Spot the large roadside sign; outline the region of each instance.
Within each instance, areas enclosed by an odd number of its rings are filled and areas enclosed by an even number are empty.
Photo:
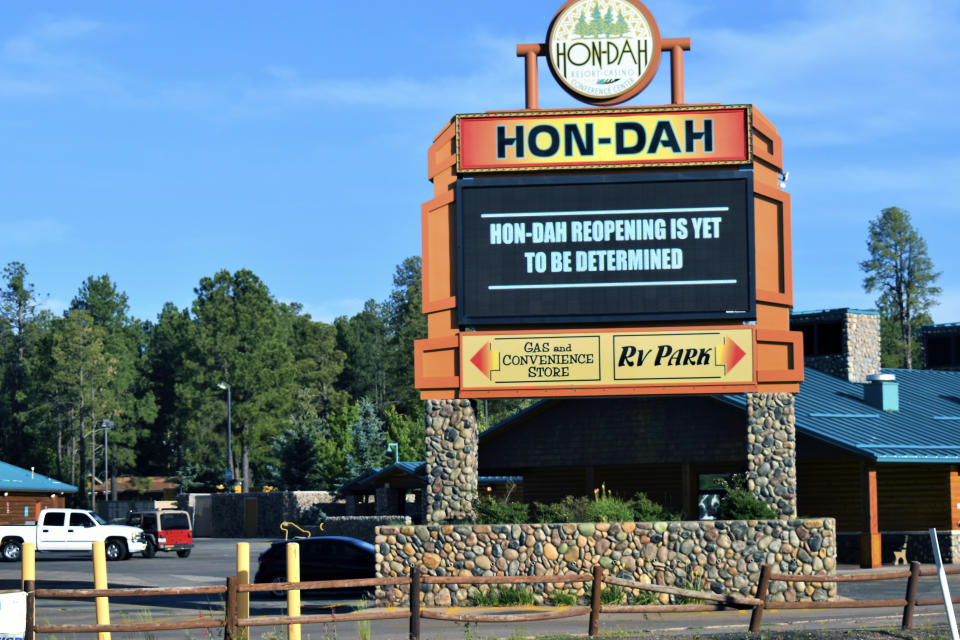
[[[524,66],[525,109],[495,109],[454,115],[434,138],[427,152],[427,174],[433,185],[432,197],[421,206],[422,256],[422,309],[427,318],[427,337],[415,341],[414,380],[423,398],[527,398],[797,391],[803,376],[802,335],[788,326],[793,300],[791,198],[784,188],[783,141],[775,126],[752,104],[687,104],[684,95],[684,52],[691,50],[690,38],[664,36],[642,0],[564,0],[552,20],[544,40],[515,46]],[[662,61],[669,61],[670,104],[618,106],[648,88]],[[564,90],[584,105],[574,108],[540,108],[540,72],[545,66]]]
[[[752,175],[748,170],[675,174],[527,177],[459,180],[456,185],[459,292],[459,323],[464,326],[520,324],[593,323],[705,319],[744,320],[755,316]]]
[[[755,335],[752,326],[737,329],[704,327],[695,329],[668,329],[577,330],[534,333],[510,332],[499,333],[471,332],[462,334],[460,349],[462,386],[464,390],[563,388],[606,388],[647,386],[751,384],[755,382]]]

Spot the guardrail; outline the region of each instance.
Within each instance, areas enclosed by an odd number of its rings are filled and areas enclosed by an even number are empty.
[[[944,605],[943,598],[916,598],[920,577],[937,575],[936,569],[923,569],[919,562],[911,562],[909,570],[859,572],[842,575],[793,575],[774,573],[771,565],[762,565],[755,597],[731,595],[637,582],[603,575],[601,567],[595,566],[591,574],[571,574],[544,576],[438,576],[425,574],[422,568],[414,567],[409,577],[247,584],[248,575],[227,577],[225,585],[166,588],[37,589],[34,580],[24,568],[24,589],[27,593],[26,640],[34,640],[36,633],[95,633],[223,628],[225,640],[245,638],[250,627],[286,625],[290,639],[300,638],[300,625],[371,620],[409,619],[409,638],[420,640],[422,619],[483,623],[534,622],[588,615],[588,635],[598,635],[600,614],[694,612],[733,609],[752,609],[749,631],[759,633],[764,611],[773,610],[903,607],[901,629],[912,629],[915,606]],[[36,624],[34,613],[36,598],[92,598],[177,596],[225,593],[224,617],[203,617],[180,621],[92,624]],[[445,608],[421,606],[421,586],[429,584],[481,585],[486,584],[584,583],[591,583],[590,604],[529,613],[494,614],[473,612],[450,613]],[[853,582],[908,578],[904,599],[815,602],[766,602],[772,581],[796,582]],[[299,595],[302,590],[377,587],[381,586],[409,586],[409,608],[365,609],[345,614],[299,615]],[[604,584],[698,600],[699,604],[601,605],[601,595]],[[298,603],[287,616],[250,616],[247,608],[237,605],[252,592],[287,591],[289,601]],[[960,574],[960,566],[945,567],[946,574]],[[951,602],[960,602],[960,595]]]

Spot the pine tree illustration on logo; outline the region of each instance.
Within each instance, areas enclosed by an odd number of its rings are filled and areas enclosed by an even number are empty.
[[[608,6],[604,16],[598,2],[595,3],[591,13],[591,18],[589,22],[585,14],[582,10],[573,32],[581,38],[601,38],[618,38],[626,36],[630,33],[629,25],[623,15],[622,10],[618,10],[617,17],[614,21],[612,7]]]

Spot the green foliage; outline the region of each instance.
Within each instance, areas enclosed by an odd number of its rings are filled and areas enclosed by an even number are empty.
[[[227,393],[216,388],[220,381],[230,384],[234,470],[248,488],[253,481],[307,489],[334,488],[354,471],[387,463],[386,442],[398,442],[401,460],[424,460],[424,409],[412,379],[413,342],[427,334],[421,310],[421,263],[415,256],[397,266],[391,296],[381,303],[370,300],[359,314],[328,324],[312,320],[297,303],[278,303],[263,282],[249,270],[221,271],[199,281],[192,304],[183,310],[168,302],[153,323],[130,317],[127,295],[106,275],[86,277],[62,318],[43,311],[23,263],[7,263],[0,288],[0,459],[82,486],[93,457],[100,475],[105,420],[113,424],[108,437],[111,472],[117,475],[180,475],[182,490],[211,490],[221,483],[226,465]]]
[[[490,496],[481,496],[474,504],[474,509],[478,523],[483,524],[514,523],[529,522],[529,506],[523,503],[500,502]]]
[[[264,474],[264,482],[277,486],[285,490],[313,490],[324,484],[324,471],[320,452],[324,431],[322,421],[317,414],[317,408],[302,396],[307,393],[301,389],[299,400],[287,427],[280,432],[272,442],[273,456],[279,463],[268,465],[268,472]]]
[[[362,620],[357,623],[358,640],[370,640],[371,636],[371,620]]]
[[[387,442],[396,442],[399,446],[398,457],[400,461],[419,461],[425,459],[425,420],[423,406],[417,404],[417,411],[411,416],[404,415],[398,412],[397,408],[393,406],[387,407],[384,414]]]
[[[639,595],[635,599],[635,604],[640,605],[656,605],[660,603],[656,592],[644,590],[640,590]]]
[[[660,504],[652,500],[643,492],[637,492],[629,503],[633,511],[633,519],[637,521],[675,521],[682,519],[682,514],[677,513],[670,511]]]
[[[870,257],[860,263],[860,269],[866,273],[863,283],[864,291],[878,293],[877,306],[885,323],[884,366],[901,363],[911,369],[918,351],[912,339],[922,323],[929,320],[927,313],[937,302],[941,289],[935,284],[941,273],[934,271],[925,241],[913,225],[908,211],[896,207],[884,208],[878,217],[870,222],[867,246]]]
[[[131,484],[138,493],[139,495],[143,495],[153,488],[153,482],[151,477],[131,477]]]
[[[559,589],[552,592],[549,597],[554,606],[575,606],[577,603],[576,595],[565,590]]]
[[[732,489],[721,499],[716,517],[721,520],[751,520],[776,519],[779,515],[767,502],[759,499],[746,489]]]
[[[747,477],[743,474],[733,474],[729,481],[723,480],[717,480],[717,485],[726,490],[726,494],[721,498],[716,517],[720,520],[752,520],[775,519],[779,516],[769,503],[756,497],[747,487]]]
[[[580,522],[651,521],[679,520],[681,515],[669,511],[661,505],[651,500],[642,492],[635,495],[633,499],[627,501],[607,493],[604,488],[602,495],[599,491],[594,498],[567,496],[558,503],[547,504],[538,502],[532,503],[532,514],[526,505],[497,503],[489,498],[481,499],[476,508],[480,521],[485,523],[526,522],[528,513],[532,516],[532,521],[541,523]],[[496,519],[489,519],[491,510],[496,513]]]
[[[297,517],[299,522],[309,525],[319,524],[327,518],[327,514],[318,502],[307,509],[300,512]]]
[[[383,307],[371,299],[366,302],[362,311],[351,318],[339,317],[334,322],[337,334],[337,347],[349,356],[345,362],[337,384],[354,398],[369,397],[377,407],[383,406],[386,395],[386,375],[383,365],[387,353],[386,340],[386,324]]]
[[[347,463],[346,470],[348,477],[355,477],[361,474],[383,466],[387,458],[386,447],[386,440],[383,427],[383,422],[377,415],[373,402],[369,398],[363,397],[357,404],[357,414],[350,426],[350,432],[352,436],[352,446],[347,455]]]
[[[691,569],[689,580],[683,587],[689,590],[700,591],[706,591],[705,577],[703,568],[698,566]],[[679,604],[704,604],[707,602],[704,599],[687,596],[681,596],[677,599]]]
[[[529,589],[522,587],[514,587],[508,586],[506,587],[492,588],[484,590],[478,590],[473,599],[476,606],[487,607],[527,606],[535,604],[534,594]]]
[[[244,468],[240,471],[244,490],[250,489],[253,469],[265,463],[270,456],[270,442],[281,427],[295,396],[295,372],[294,359],[283,331],[278,307],[265,284],[250,271],[240,270],[233,274],[224,270],[200,281],[192,307],[196,325],[195,374],[192,380],[195,401],[200,404],[208,403],[218,382],[224,381],[232,387],[232,426],[235,443],[239,445]],[[226,418],[227,408],[224,403],[220,415]]]
[[[615,605],[622,604],[626,598],[626,592],[622,587],[614,585],[602,588],[600,600],[602,605]]]
[[[498,588],[498,598],[500,606],[524,606],[535,604],[534,594],[528,588],[507,586]]]
[[[384,305],[388,344],[388,374],[387,401],[405,415],[422,415],[422,402],[414,384],[414,340],[427,338],[426,318],[421,311],[422,291],[422,266],[420,256],[413,256],[405,259],[396,269],[393,279],[393,290]]]

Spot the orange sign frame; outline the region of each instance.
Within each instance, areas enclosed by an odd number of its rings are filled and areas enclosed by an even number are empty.
[[[788,329],[793,298],[791,219],[791,196],[778,186],[783,167],[782,141],[776,129],[754,106],[750,106],[749,144],[753,174],[756,310],[756,325],[745,325],[738,321],[687,322],[658,327],[672,331],[721,327],[732,330],[751,326],[755,332],[755,382],[711,385],[693,384],[631,386],[566,386],[531,390],[510,388],[476,389],[464,388],[460,339],[467,334],[459,326],[457,316],[457,278],[455,262],[456,212],[454,184],[461,173],[458,169],[460,131],[455,118],[438,134],[428,152],[428,177],[433,182],[434,196],[421,206],[422,257],[423,263],[422,310],[427,317],[428,337],[415,342],[415,383],[423,399],[522,397],[551,397],[765,392],[797,392],[803,377],[802,334]],[[679,106],[670,104],[650,111],[704,111],[721,107],[714,105]],[[639,110],[602,108],[589,110],[596,118],[607,112]],[[530,111],[530,118],[552,112]],[[501,176],[517,169],[500,168]],[[560,167],[547,167],[544,172],[567,169]],[[665,165],[643,165],[655,170]],[[526,333],[537,333],[527,326]]]
[[[496,112],[481,114],[456,115],[457,170],[460,174],[498,171],[537,171],[547,169],[593,170],[607,168],[743,165],[751,164],[753,159],[751,130],[752,113],[750,105],[725,106],[598,109],[578,110]]]
[[[469,332],[460,334],[460,374],[462,391],[488,391],[498,389],[558,389],[619,388],[623,391],[645,386],[723,386],[727,389],[740,383],[747,391],[755,386],[755,329],[749,325],[734,329],[727,327],[700,327],[695,329],[657,328],[649,327],[625,329],[578,329],[562,331],[522,332]]]

